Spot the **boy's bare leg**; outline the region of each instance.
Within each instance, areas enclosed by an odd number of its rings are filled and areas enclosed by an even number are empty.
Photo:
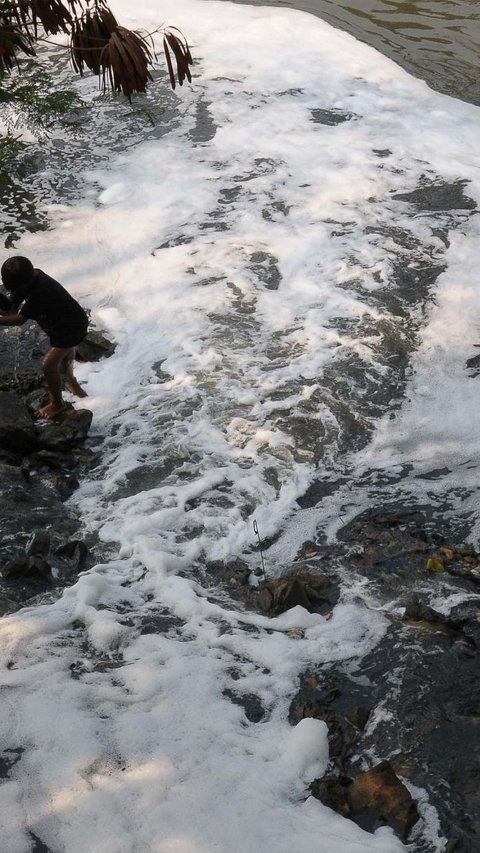
[[[63,407],[62,390],[62,378],[61,373],[63,361],[73,352],[72,348],[64,349],[66,348],[52,347],[43,359],[43,370],[45,377],[48,391],[49,403],[44,407],[37,411],[36,418],[42,418],[53,417],[61,412]]]
[[[79,398],[83,398],[87,396],[87,394],[78,382],[73,372],[73,365],[75,353],[74,347],[69,355],[62,361],[61,367],[64,378],[66,388],[73,394]]]

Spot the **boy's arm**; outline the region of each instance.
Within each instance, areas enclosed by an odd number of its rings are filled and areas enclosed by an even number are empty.
[[[11,314],[0,315],[0,326],[10,326],[23,325],[26,321],[27,318],[18,313],[14,314],[10,313]]]

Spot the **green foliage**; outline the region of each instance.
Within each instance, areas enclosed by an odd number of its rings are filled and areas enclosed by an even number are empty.
[[[18,164],[18,157],[22,150],[23,145],[15,136],[10,133],[0,138],[0,175],[3,173],[10,173],[17,170]]]
[[[42,67],[40,63],[32,60],[26,60],[21,63],[19,72],[9,77],[0,78],[0,111],[10,133],[14,133],[20,115],[22,123],[35,133],[39,133],[51,127],[55,122],[61,122],[74,111],[82,107],[83,103],[75,91],[62,88],[56,88],[52,76]],[[9,104],[13,109],[8,109]]]

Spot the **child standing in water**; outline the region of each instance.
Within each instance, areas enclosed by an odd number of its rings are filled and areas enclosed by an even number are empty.
[[[87,396],[73,374],[73,361],[76,347],[87,334],[88,318],[82,307],[59,283],[39,269],[35,269],[29,259],[21,256],[14,256],[7,259],[1,267],[2,282],[9,295],[9,299],[0,294],[0,325],[9,326],[22,325],[29,319],[35,320],[50,339],[50,348],[43,360],[43,367],[48,393],[49,403],[37,412],[37,418],[50,418],[61,412],[63,406],[62,391],[62,378],[67,389],[80,398]]]

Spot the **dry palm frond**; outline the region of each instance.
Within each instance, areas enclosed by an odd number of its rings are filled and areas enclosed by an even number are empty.
[[[130,101],[133,92],[145,92],[148,81],[153,80],[147,68],[152,62],[154,57],[149,44],[146,39],[138,33],[118,26],[111,34],[108,42],[101,52],[100,63],[104,90],[110,86],[113,91],[120,92],[127,96]]]
[[[171,49],[175,57],[178,82],[181,87],[186,77],[189,83],[192,79],[189,67],[193,61],[187,41],[181,32],[175,27],[169,27],[164,34],[163,44],[172,88],[175,89],[176,85],[176,80],[169,48]]]
[[[32,30],[36,39],[38,35],[39,24],[47,34],[56,34],[60,32],[69,33],[74,19],[74,14],[77,6],[81,8],[81,0],[69,0],[65,3],[61,0],[5,0],[2,11],[11,21],[28,33]]]
[[[16,53],[21,52],[30,56],[35,56],[35,51],[28,35],[21,31],[17,26],[13,25],[8,21],[0,19],[0,74],[11,71],[15,63]]]
[[[73,18],[71,11],[61,0],[34,0],[31,4],[31,12],[35,34],[38,30],[39,21],[47,34],[55,34],[59,32],[69,33]]]
[[[102,70],[101,56],[104,48],[108,45],[112,32],[117,29],[118,23],[110,10],[103,5],[92,11],[88,10],[80,19],[75,20],[72,26],[70,45],[70,53],[74,69],[83,76],[84,66],[99,75]]]

